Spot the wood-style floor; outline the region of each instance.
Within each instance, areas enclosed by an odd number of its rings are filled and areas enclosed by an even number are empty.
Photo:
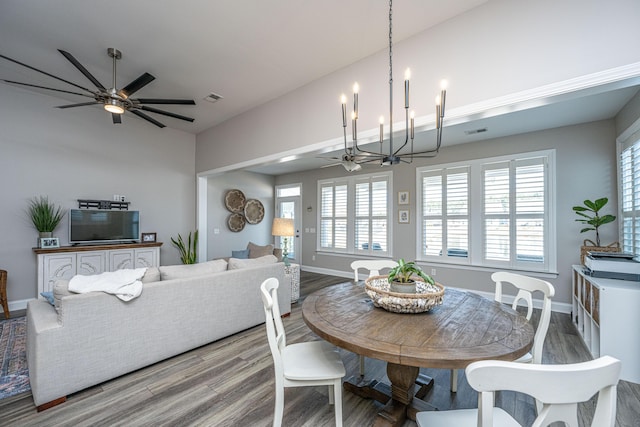
[[[30,392],[0,401],[0,426],[271,426],[274,401],[273,367],[264,329],[262,325],[69,396],[67,402],[40,413],[36,412]],[[333,407],[328,405],[326,387],[306,387],[285,390],[284,426],[334,426]],[[567,363],[588,360],[589,356],[570,321],[569,315],[553,313],[545,346],[544,363]],[[435,378],[436,384],[425,399],[441,410],[477,406],[477,395],[465,381],[464,372],[460,371],[458,393],[449,393],[449,370],[422,369],[424,373]],[[617,427],[640,427],[640,385],[621,381],[618,388]],[[344,392],[344,426],[367,426],[371,424],[380,405]],[[496,403],[512,414],[525,426],[532,424],[534,405],[530,397],[509,392],[500,392]],[[300,302],[293,306],[292,315],[284,320],[288,341],[293,342],[316,339],[301,319]],[[347,280],[343,278],[303,272],[301,276],[301,298],[319,288]],[[385,380],[385,364],[378,360],[366,359],[366,377]],[[341,354],[347,369],[347,377],[358,373],[358,357],[341,349]],[[580,406],[580,426],[590,425],[594,401]],[[403,427],[416,426],[415,422],[407,421]]]

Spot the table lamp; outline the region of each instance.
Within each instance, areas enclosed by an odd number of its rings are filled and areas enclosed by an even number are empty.
[[[288,237],[294,237],[294,220],[290,218],[274,218],[272,228],[272,235],[275,236],[283,237],[283,261],[286,266],[290,265],[287,255],[288,255],[288,250],[287,246],[288,242]]]

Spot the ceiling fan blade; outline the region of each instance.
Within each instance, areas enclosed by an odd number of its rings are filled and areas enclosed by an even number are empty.
[[[143,110],[175,118],[191,122],[195,121],[194,120],[194,118],[192,118],[185,116],[165,111],[161,110],[151,107],[141,106],[140,108]]]
[[[102,90],[107,90],[87,69],[79,63],[75,57],[69,53],[63,50],[59,49],[57,50],[68,60],[88,79],[98,88]]]
[[[90,93],[94,92],[84,87],[69,81],[46,72],[21,62],[0,54],[0,58],[3,58],[7,60],[35,71],[48,76],[66,83]]]
[[[156,80],[154,76],[148,73],[144,73],[136,79],[123,88],[118,91],[118,95],[122,96],[125,99],[129,97],[134,93],[142,88],[154,80]]]
[[[68,108],[72,108],[76,107],[93,105],[100,104],[100,102],[94,101],[92,102],[88,102],[82,103],[72,104],[57,106],[55,108],[65,109]]]
[[[180,99],[166,99],[144,98],[138,98],[137,101],[143,104],[154,104],[156,105],[161,104],[184,105],[196,105],[194,100]]]
[[[49,90],[54,91],[71,94],[87,97],[93,98],[94,96],[76,92],[64,90],[52,88],[42,86],[31,84],[8,80],[1,80],[7,83],[21,85],[25,86],[32,87]]]
[[[167,127],[165,125],[149,116],[137,110],[130,110],[131,113],[136,115],[141,118],[148,121],[153,124],[161,128]]]
[[[112,120],[114,124],[118,124],[122,123],[121,116],[121,114],[112,113]]]

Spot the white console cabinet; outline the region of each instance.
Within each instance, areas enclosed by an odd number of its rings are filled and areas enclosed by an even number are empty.
[[[640,282],[599,278],[594,278],[583,273],[583,265],[573,265],[573,304],[572,319],[581,337],[594,358],[606,355],[615,357],[622,361],[621,379],[640,384],[640,334],[636,333],[640,320]]]
[[[38,296],[43,292],[52,290],[56,280],[61,279],[69,279],[77,274],[88,275],[99,274],[106,271],[113,271],[121,269],[159,266],[159,260],[160,242],[149,243],[95,246],[72,246],[49,249],[36,248],[32,249],[37,254],[37,276]]]

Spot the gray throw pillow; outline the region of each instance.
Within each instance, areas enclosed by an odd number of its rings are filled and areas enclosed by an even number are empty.
[[[268,255],[273,255],[274,246],[270,244],[263,246],[257,245],[250,241],[247,247],[249,251],[249,259],[257,258]]]

